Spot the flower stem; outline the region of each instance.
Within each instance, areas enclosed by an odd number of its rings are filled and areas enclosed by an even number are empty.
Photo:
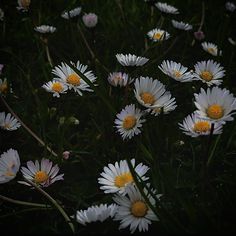
[[[60,212],[71,229],[73,233],[75,233],[75,229],[73,223],[72,224],[71,220],[67,214],[62,207],[58,204],[56,200],[55,200],[46,192],[36,184],[31,181],[27,179],[24,179],[25,181],[31,185],[39,192],[47,198],[58,210]]]
[[[52,59],[51,58],[49,50],[48,44],[45,44],[46,53],[48,61],[51,66],[52,68],[53,66]]]

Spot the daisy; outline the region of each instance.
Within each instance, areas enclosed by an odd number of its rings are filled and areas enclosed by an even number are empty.
[[[208,88],[207,91],[201,88],[201,92],[198,94],[194,94],[195,98],[195,106],[196,106],[198,110],[196,111],[199,116],[199,117],[215,122],[220,121],[218,122],[226,123],[226,121],[232,121],[233,119],[232,115],[236,112],[230,113],[234,110],[236,110],[236,98],[227,90],[225,88],[223,89],[217,87],[213,87],[212,89]]]
[[[166,91],[165,87],[162,83],[157,80],[153,80],[152,78],[146,77],[141,77],[138,79],[136,79],[135,84],[135,91],[134,89],[135,96],[138,102],[149,110],[146,111],[153,113],[151,114],[158,115],[159,113],[163,107],[164,113],[168,113],[169,111],[174,110],[176,106],[175,103],[175,98],[171,99],[171,95],[169,91]]]
[[[178,21],[173,20],[171,21],[173,26],[174,27],[178,29],[187,31],[192,30],[192,25],[191,25],[187,23],[185,23],[181,21],[180,22]]]
[[[15,117],[10,114],[12,113],[8,113],[6,116],[5,112],[1,112],[0,115],[0,127],[5,130],[12,131],[18,129],[21,125]]]
[[[62,62],[61,65],[55,67],[52,71],[53,74],[57,76],[55,79],[62,83],[64,83],[70,90],[72,89],[80,95],[82,96],[82,91],[86,91],[93,92],[93,91],[89,86],[70,66],[65,63]],[[83,65],[78,60],[76,66],[74,62],[69,62],[74,66],[89,80],[93,83],[96,79],[92,71],[86,71],[87,69],[87,65]]]
[[[97,15],[93,13],[87,13],[89,14],[84,14],[82,18],[83,22],[86,27],[91,28],[95,27],[97,25],[98,19]]]
[[[172,6],[167,4],[168,3],[163,3],[159,2],[154,5],[162,12],[172,14],[179,14],[179,13],[178,9]]]
[[[132,234],[133,233],[134,233],[138,228],[139,232],[144,231],[148,231],[149,224],[153,223],[150,221],[156,221],[160,220],[157,217],[147,204],[139,191],[135,185],[129,185],[126,189],[128,196],[124,196],[116,194],[113,198],[114,201],[118,204],[117,211],[117,212],[114,219],[116,221],[120,221],[120,225],[119,229],[121,229],[129,227]],[[148,198],[151,204],[155,207],[156,202],[155,202],[154,198],[153,198],[148,194],[146,189],[144,189],[144,191]],[[162,195],[156,195],[158,198]],[[152,190],[155,195],[155,191]]]
[[[115,73],[110,73],[108,77],[108,81],[112,86],[117,87],[117,86],[124,87],[128,84],[132,83],[133,81],[133,79],[130,79],[128,76],[128,74],[120,72],[113,72]]]
[[[17,10],[25,12],[29,10],[29,6],[31,2],[31,0],[18,0],[18,6],[17,8],[16,6]]]
[[[232,2],[226,2],[225,4],[226,10],[231,11],[229,12],[234,12],[236,8],[235,4]]]
[[[8,88],[7,79],[5,78],[4,80],[0,79],[0,94],[5,94],[6,93]]]
[[[224,68],[220,66],[221,65],[216,62],[213,61],[213,60],[209,60],[207,61],[203,61],[199,62],[194,66],[195,70],[194,76],[198,79],[205,83],[209,86],[214,85],[218,85],[222,83],[222,80],[219,80],[225,75],[224,71],[225,72]]]
[[[116,57],[119,63],[123,66],[142,66],[148,62],[150,60],[144,57],[128,54],[116,54]]]
[[[156,28],[152,30],[147,33],[148,37],[153,41],[155,42],[160,41],[166,40],[170,38],[170,34],[166,31],[159,29]]]
[[[204,43],[201,43],[203,49],[207,52],[214,56],[220,55],[219,56],[223,55],[222,54],[222,52],[221,49],[218,53],[218,50],[217,45],[216,45],[212,43],[206,42],[202,42]]]
[[[69,11],[66,11],[61,14],[61,17],[65,19],[69,19],[77,16],[81,13],[81,7],[78,7]]]
[[[191,72],[187,72],[188,68],[186,67],[185,67],[179,63],[172,61],[164,60],[160,66],[157,67],[165,74],[169,76],[177,81],[182,82],[190,82],[195,79],[194,78]]]
[[[33,182],[42,187],[47,187],[55,182],[63,179],[64,174],[57,175],[59,171],[59,168],[57,164],[53,166],[53,164],[50,160],[42,158],[41,163],[39,163],[37,159],[34,164],[33,161],[29,161],[26,163],[28,168],[24,167],[21,167],[21,171],[23,175],[24,178]],[[19,183],[31,186],[30,184],[24,181],[18,181]]]
[[[3,21],[4,17],[4,12],[0,7],[0,20]]]
[[[83,225],[85,225],[88,223],[99,221],[102,222],[109,218],[113,218],[115,213],[116,213],[117,207],[117,205],[115,204],[108,205],[106,204],[100,204],[99,206],[95,205],[90,207],[86,210],[80,210],[76,212],[76,214],[75,218],[77,222]],[[71,217],[74,218],[74,216]]]
[[[120,160],[120,162],[115,162],[115,164],[108,164],[108,167],[104,167],[103,171],[100,175],[103,177],[98,178],[98,183],[102,185],[100,189],[104,190],[105,193],[118,193],[124,195],[126,194],[126,190],[125,188],[127,184],[134,184],[134,181],[127,162],[126,160]],[[144,176],[149,169],[150,168],[146,166],[141,163],[135,166],[135,161],[134,157],[131,161],[132,167],[133,165],[134,170],[137,174],[137,175],[141,177],[143,181],[147,180],[149,178]]]
[[[40,25],[42,26],[38,26],[33,29],[38,32],[43,34],[50,33],[54,33],[56,30],[56,28],[52,26],[44,25]]]
[[[137,135],[142,132],[141,131],[140,128],[142,127],[142,123],[146,121],[145,119],[141,119],[143,112],[139,109],[137,107],[136,109],[134,104],[130,104],[132,105],[127,105],[121,112],[116,115],[117,119],[115,119],[116,128],[117,128],[123,139],[124,140],[128,138],[129,139],[130,139],[135,135]]]
[[[43,85],[42,88],[43,88],[48,92],[49,92],[53,93],[53,97],[58,97],[59,99],[60,95],[61,94],[65,94],[68,88],[65,84],[59,81],[53,80],[54,81],[50,81]]]
[[[180,122],[179,125],[180,129],[183,130],[183,133],[189,136],[193,137],[197,137],[203,135],[208,135],[210,134],[212,122],[211,122],[208,120],[197,117],[199,116],[195,113],[192,114],[187,116],[184,120],[182,124]],[[218,122],[214,124],[214,128],[213,133],[215,135],[221,134],[222,132],[222,124]]]
[[[17,172],[19,171],[20,163],[20,159],[17,151],[13,149],[9,149],[8,151],[1,154],[0,159],[0,184],[8,182],[16,177]]]

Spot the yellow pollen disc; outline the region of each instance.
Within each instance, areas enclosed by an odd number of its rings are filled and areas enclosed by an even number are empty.
[[[31,0],[21,0],[22,7],[26,8],[29,7]]]
[[[142,201],[137,201],[133,203],[131,207],[131,213],[136,217],[143,217],[147,214],[148,208],[146,204]]]
[[[123,121],[123,128],[128,130],[133,128],[136,124],[136,118],[134,116],[130,115],[131,116],[126,116]]]
[[[151,94],[147,92],[143,92],[145,93],[141,93],[140,96],[144,103],[147,104],[153,105],[155,101],[155,97]]]
[[[8,123],[7,122],[4,126],[5,129],[7,129],[11,128],[11,125]]]
[[[34,179],[34,180],[36,183],[40,183],[44,182],[49,178],[48,174],[44,171],[39,171],[35,174]]]
[[[213,74],[211,72],[207,71],[203,71],[200,76],[203,80],[207,81],[211,81],[213,78]]]
[[[74,86],[80,85],[80,77],[76,74],[72,74],[67,77],[67,81],[69,84],[76,85]]]
[[[5,176],[12,177],[10,176],[15,176],[15,174],[11,171],[7,170],[9,171],[6,171]]]
[[[63,89],[63,87],[61,83],[59,82],[55,82],[54,84],[53,82],[52,89],[54,91],[60,93]]]
[[[181,73],[177,70],[174,71],[174,75],[176,78],[180,78],[182,75],[182,73]]]
[[[1,84],[0,87],[0,93],[6,93],[8,88],[7,83],[6,84],[5,82]]]
[[[213,48],[209,48],[207,49],[209,53],[213,53],[214,54],[215,53],[215,49]]]
[[[161,33],[156,33],[153,35],[153,39],[158,40],[160,40],[161,39],[163,34]]]
[[[115,183],[114,181],[115,186],[120,187],[118,188],[123,187],[127,184],[133,182],[133,178],[130,172],[125,172],[127,173],[124,173],[115,177]]]
[[[208,132],[211,128],[210,123],[207,121],[199,121],[194,124],[194,128],[193,128],[195,132],[203,133]]]
[[[210,117],[212,119],[218,119],[222,118],[224,114],[224,110],[223,110],[222,106],[221,106],[217,104],[212,104],[214,105],[210,105],[207,109],[206,112],[209,118]]]

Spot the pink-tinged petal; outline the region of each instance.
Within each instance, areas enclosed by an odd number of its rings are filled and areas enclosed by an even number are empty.
[[[34,161],[29,161],[26,163],[28,168],[31,172],[33,174],[34,174],[38,171],[37,170],[34,163],[32,162]]]
[[[30,171],[30,170],[24,167],[21,167],[21,171],[25,178],[26,177],[28,176],[32,177],[35,175],[31,172]]]
[[[59,171],[59,169],[58,165],[56,165],[53,167],[52,168],[49,174],[50,177],[53,178],[56,176]]]
[[[47,164],[46,162],[45,171],[48,175],[52,167],[53,163],[52,162],[48,160]]]
[[[44,157],[41,161],[41,170],[44,171],[45,171],[46,167],[48,163],[48,159],[44,159]]]

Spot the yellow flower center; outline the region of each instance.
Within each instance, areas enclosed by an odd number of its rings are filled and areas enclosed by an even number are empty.
[[[176,78],[180,78],[182,75],[182,73],[180,71],[176,70],[174,70],[174,75]]]
[[[156,33],[153,35],[153,39],[158,40],[160,40],[162,37],[163,33]]]
[[[203,133],[205,133],[209,131],[211,127],[209,122],[207,121],[199,121],[195,123],[194,126],[193,130],[196,132]]]
[[[7,129],[11,128],[11,125],[9,123],[5,123],[4,126],[5,129]]]
[[[128,130],[133,128],[136,124],[136,118],[132,115],[128,115],[130,116],[126,116],[123,121],[123,128]]]
[[[76,86],[80,85],[80,77],[76,74],[72,74],[67,77],[67,81],[68,83]]]
[[[139,201],[134,202],[131,207],[131,213],[136,217],[143,217],[147,214],[148,208],[144,201],[139,200]]]
[[[209,48],[206,50],[210,53],[215,54],[216,52],[217,51],[213,48]]]
[[[210,105],[207,109],[206,112],[208,116],[212,119],[218,119],[222,118],[224,114],[224,110],[223,110],[222,106],[221,106],[217,104],[212,104],[214,105]]]
[[[0,93],[6,93],[8,88],[7,84],[8,83],[4,82],[0,85]]]
[[[142,93],[141,92],[140,96],[144,103],[147,104],[153,105],[155,101],[155,97],[150,93],[146,92]]]
[[[11,171],[7,170],[5,174],[5,176],[9,177],[14,176],[16,175]]]
[[[207,81],[211,81],[213,78],[213,74],[211,72],[207,71],[203,71],[200,76],[203,80]]]
[[[37,183],[41,183],[46,181],[46,179],[47,181],[49,177],[48,174],[44,171],[39,171],[35,174],[34,179],[34,181]]]
[[[21,3],[22,7],[26,8],[29,7],[31,0],[21,0]]]
[[[115,186],[120,187],[118,188],[123,187],[127,184],[133,182],[133,178],[130,172],[125,172],[127,173],[124,173],[115,177],[115,183],[114,181]]]
[[[59,82],[55,82],[54,84],[53,82],[52,89],[54,91],[60,93],[63,89],[63,87],[61,83]]]

